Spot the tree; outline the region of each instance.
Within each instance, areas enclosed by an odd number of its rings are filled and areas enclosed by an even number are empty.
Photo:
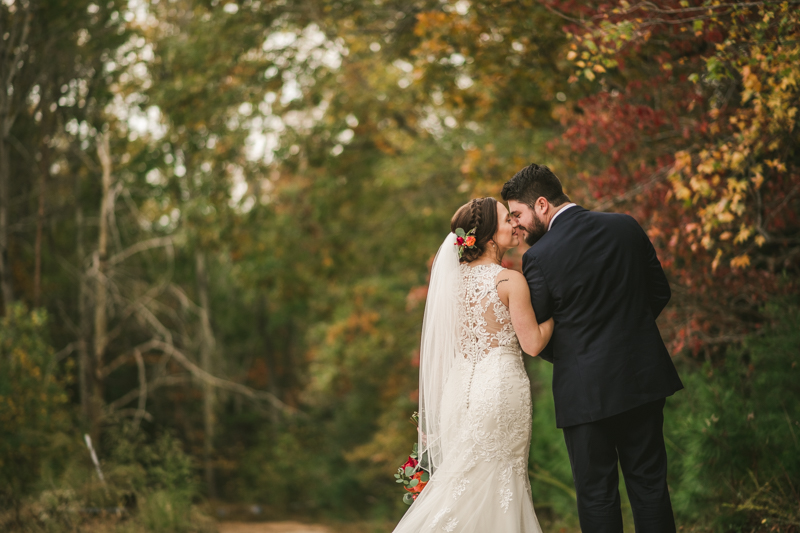
[[[774,3],[748,4],[701,2],[669,2],[612,5],[594,2],[580,7],[558,2],[550,4],[562,13],[573,43],[567,56],[574,66],[573,83],[591,84],[597,92],[560,113],[565,128],[562,149],[580,153],[587,193],[605,208],[626,209],[648,224],[648,231],[676,285],[677,303],[667,317],[674,351],[686,347],[695,352],[739,340],[764,320],[758,309],[772,296],[798,290],[791,276],[798,268],[798,196],[800,175],[796,156],[798,92],[796,83],[799,48],[794,44],[800,29],[794,5]]]

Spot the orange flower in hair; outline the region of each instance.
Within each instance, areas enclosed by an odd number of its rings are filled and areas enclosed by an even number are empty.
[[[458,255],[460,259],[463,254],[464,248],[471,248],[475,246],[476,240],[474,236],[477,228],[472,228],[469,232],[465,232],[462,228],[458,228],[454,231],[457,237],[456,242],[453,244],[458,247]]]

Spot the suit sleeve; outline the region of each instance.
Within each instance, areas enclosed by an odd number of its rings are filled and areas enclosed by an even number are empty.
[[[527,281],[529,287],[531,300],[536,317],[538,323],[542,323],[553,317],[553,299],[548,289],[543,275],[537,261],[526,253],[523,257],[523,273]],[[553,354],[552,339],[539,355],[543,359],[551,363],[553,362]]]
[[[648,296],[648,301],[653,314],[654,319],[658,317],[669,301],[671,297],[671,290],[667,279],[652,243],[644,230],[639,226],[645,244],[646,264],[646,273]]]

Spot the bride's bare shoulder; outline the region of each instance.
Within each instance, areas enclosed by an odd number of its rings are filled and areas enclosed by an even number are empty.
[[[524,275],[518,271],[509,269],[503,269],[498,272],[495,279],[496,285],[500,285],[503,282],[509,282],[513,285],[519,283],[520,281],[527,284]]]
[[[515,270],[503,269],[497,275],[495,281],[495,287],[501,300],[504,304],[508,305],[509,295],[522,292],[528,293],[528,286],[525,277],[519,272]]]

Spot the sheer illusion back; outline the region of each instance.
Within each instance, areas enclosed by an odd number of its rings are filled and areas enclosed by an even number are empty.
[[[497,264],[472,266],[463,263],[460,267],[460,277],[458,288],[460,299],[458,333],[458,351],[460,355],[474,363],[478,362],[494,348],[504,346],[520,348],[512,325],[508,308],[500,299],[497,290],[497,276],[504,268]]]

